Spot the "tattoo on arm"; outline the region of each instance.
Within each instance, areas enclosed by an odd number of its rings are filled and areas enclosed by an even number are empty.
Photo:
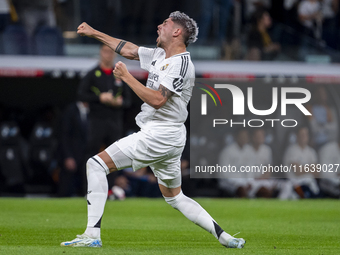
[[[121,53],[121,49],[123,48],[126,43],[126,41],[122,41],[124,40],[120,41],[115,50],[116,53],[120,54]]]
[[[160,91],[163,97],[168,99],[169,98],[174,94],[174,93],[162,85],[159,85],[159,87],[158,91]]]

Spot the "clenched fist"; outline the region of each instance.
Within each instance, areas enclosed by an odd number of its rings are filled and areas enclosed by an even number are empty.
[[[117,62],[113,71],[114,76],[119,79],[122,79],[123,81],[123,77],[124,77],[128,74],[130,73],[128,71],[125,64],[120,61],[118,62]]]
[[[92,37],[95,31],[95,29],[94,29],[85,22],[82,23],[82,24],[78,26],[77,31],[78,34],[82,36],[85,36]]]

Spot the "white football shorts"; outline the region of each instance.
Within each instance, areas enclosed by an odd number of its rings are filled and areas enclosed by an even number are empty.
[[[109,155],[115,164],[118,170],[130,167],[132,167],[134,171],[144,167],[150,166],[159,183],[169,188],[175,188],[181,186],[181,174],[180,163],[181,155],[185,145],[175,146],[165,143],[144,131],[139,131],[117,141],[110,146],[105,150]]]

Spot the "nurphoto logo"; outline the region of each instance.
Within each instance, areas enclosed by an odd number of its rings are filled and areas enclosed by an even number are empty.
[[[277,110],[280,98],[281,116],[287,116],[287,105],[294,105],[306,116],[310,116],[311,114],[304,105],[306,103],[311,99],[311,94],[309,90],[299,87],[281,87],[280,90],[281,97],[278,96],[278,87],[271,87],[271,107],[268,109],[256,109],[254,105],[253,87],[247,87],[247,95],[246,93],[248,111],[257,116],[267,116],[272,114]],[[214,87],[204,83],[197,82],[205,87],[197,87],[206,93],[201,94],[201,115],[208,115],[208,111],[207,94],[212,99],[215,105],[223,105],[221,98],[222,93],[231,93],[232,99],[232,116],[240,116],[245,115],[245,96],[242,90],[235,85],[229,84],[214,84]],[[263,127],[265,122],[269,122],[273,128],[276,122],[280,122],[283,127],[295,127],[299,123],[294,119],[250,119],[236,122],[232,119],[224,119],[220,118],[218,119],[213,119],[213,126],[230,124],[231,128],[234,125],[241,125],[244,127]],[[290,98],[289,94],[299,95],[299,98]],[[219,104],[215,98],[218,98]]]

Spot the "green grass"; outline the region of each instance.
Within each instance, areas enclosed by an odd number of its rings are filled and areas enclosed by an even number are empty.
[[[259,200],[213,199],[196,199],[215,219],[230,234],[241,232],[237,237],[242,237],[248,240],[244,249],[227,249],[220,245],[214,237],[189,221],[177,211],[173,209],[161,199],[128,199],[124,201],[111,201],[107,203],[102,223],[102,234],[103,248],[82,248],[60,247],[60,242],[71,240],[78,234],[83,233],[86,222],[86,201],[82,199],[19,199],[1,198],[0,203],[0,254],[312,254],[340,254],[340,202],[336,200],[309,200],[293,201]]]

